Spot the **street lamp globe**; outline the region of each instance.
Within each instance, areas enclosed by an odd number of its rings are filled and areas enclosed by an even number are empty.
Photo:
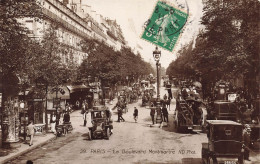
[[[20,108],[23,109],[25,108],[25,104],[22,100],[20,103]]]
[[[160,59],[161,55],[161,51],[157,49],[159,48],[156,46],[156,48],[153,52],[153,56],[156,62],[158,62]]]

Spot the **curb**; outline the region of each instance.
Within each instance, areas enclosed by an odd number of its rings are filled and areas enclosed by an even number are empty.
[[[54,136],[49,139],[45,141],[43,141],[43,142],[31,147],[30,147],[27,149],[23,151],[19,152],[16,154],[5,159],[1,161],[0,162],[2,164],[14,159],[32,150],[42,146],[46,144],[48,143],[46,142],[48,142],[55,139],[57,137],[55,136]]]
[[[47,140],[37,144],[37,145],[32,146],[25,150],[17,153],[13,155],[9,155],[11,156],[5,159],[1,160],[1,156],[0,159],[0,164],[7,163],[7,162],[16,158],[33,150],[34,149],[35,149],[42,146],[46,144],[50,141],[56,139],[56,138],[55,134],[54,136],[48,139]],[[78,111],[81,111],[79,110],[75,110],[70,113],[70,114],[74,113]]]

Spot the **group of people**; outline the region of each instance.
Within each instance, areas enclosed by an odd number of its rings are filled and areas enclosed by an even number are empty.
[[[50,121],[51,127],[51,133],[52,131],[55,135],[56,133],[56,126],[60,124],[59,118],[60,120],[60,115],[58,114],[56,115],[54,111],[51,115]],[[32,146],[33,144],[33,140],[35,132],[35,126],[33,122],[33,120],[30,120],[26,130],[27,132],[27,136],[31,137],[30,138],[29,146]],[[70,122],[70,117],[69,112],[66,112],[63,116],[63,123],[65,126],[66,122],[68,125]],[[68,133],[68,129],[67,127],[63,127],[63,133],[66,135]]]
[[[68,132],[68,126],[66,125],[70,124],[70,115],[69,111],[65,111],[65,113],[63,115],[63,122],[61,121],[62,115],[61,116],[60,112],[52,112],[50,117],[51,133],[52,131],[55,135],[57,133],[56,128],[57,130],[57,126],[61,124],[65,126],[62,127],[62,129],[65,136]]]
[[[56,112],[52,112],[50,116],[51,133],[52,131],[55,135],[56,133],[56,127],[61,124],[61,118],[63,118],[63,125],[65,125],[63,128],[63,133],[66,135],[68,132],[68,127],[66,125],[69,124],[70,124],[70,110],[67,108],[64,109],[66,110],[62,112],[59,110]],[[26,133],[28,134],[26,135],[30,137],[29,147],[33,145],[33,140],[36,128],[35,127],[33,120],[30,120],[27,126]]]
[[[122,117],[123,113],[122,109],[120,108],[118,108],[118,121],[117,122],[123,121],[124,123],[125,121],[126,120]],[[138,117],[138,110],[135,106],[134,108],[134,111],[133,116],[135,123],[137,123]]]
[[[155,106],[157,107],[152,107],[150,112],[151,120],[152,118],[152,123],[155,124],[155,116],[157,113],[157,119],[162,121],[159,123],[166,122],[168,123],[169,119],[168,121],[168,112],[167,108],[165,104],[163,104],[162,107],[159,105]]]

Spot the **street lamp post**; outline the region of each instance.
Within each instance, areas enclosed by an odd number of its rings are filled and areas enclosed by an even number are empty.
[[[160,99],[160,90],[159,92],[160,83],[159,78],[160,80],[159,75],[159,67],[160,63],[159,63],[161,55],[161,51],[159,51],[157,45],[156,48],[153,52],[153,56],[156,62],[157,74],[157,101],[161,100]]]

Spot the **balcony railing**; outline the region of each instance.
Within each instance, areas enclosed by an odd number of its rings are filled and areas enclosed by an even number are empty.
[[[91,27],[92,29],[92,30],[101,36],[106,40],[107,40],[107,38],[105,34],[98,28],[97,28],[93,23]]]
[[[64,20],[57,16],[57,15],[46,9],[44,9],[42,10],[43,14],[44,14],[48,17],[53,20],[57,23],[61,25],[65,28],[81,36],[86,38],[90,38],[90,36],[77,28],[76,28]]]
[[[92,30],[88,27],[87,22],[86,22],[75,13],[61,2],[57,0],[46,0],[59,10],[64,13],[72,19],[88,30],[90,31]]]

